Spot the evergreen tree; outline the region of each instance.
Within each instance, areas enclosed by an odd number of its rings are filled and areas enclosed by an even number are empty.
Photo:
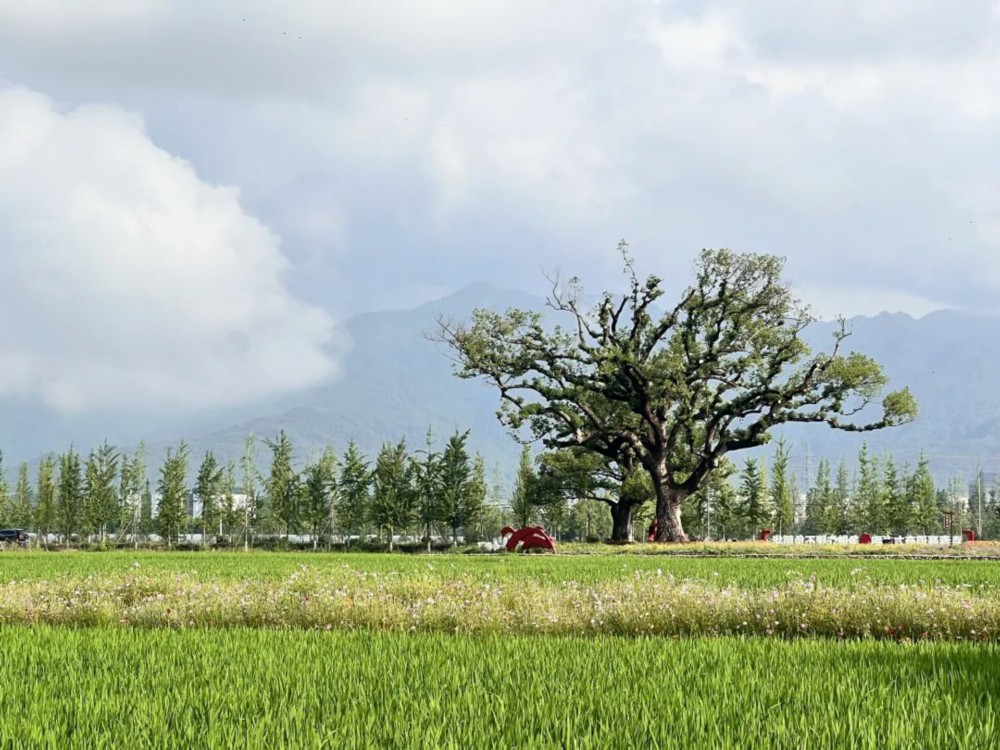
[[[27,529],[30,525],[33,513],[33,497],[34,493],[29,481],[27,462],[22,462],[18,469],[18,478],[14,495],[10,506],[9,521],[13,527]]]
[[[273,453],[270,473],[265,483],[265,492],[273,517],[283,531],[287,540],[292,530],[297,527],[298,513],[298,503],[300,491],[300,478],[292,467],[293,455],[292,443],[282,429],[276,440],[266,442]]]
[[[449,440],[442,454],[440,464],[440,488],[441,518],[451,531],[453,547],[458,544],[458,530],[471,520],[476,510],[476,500],[473,496],[471,483],[472,477],[470,463],[466,445],[468,432],[460,434],[456,432]]]
[[[105,442],[100,448],[90,453],[86,465],[86,473],[84,495],[84,522],[86,531],[91,534],[98,534],[102,542],[105,538],[108,528],[117,523],[120,513],[120,509],[116,485],[118,477],[118,465],[119,455],[114,447]]]
[[[331,524],[332,510],[335,504],[335,495],[337,488],[337,459],[332,448],[327,448],[318,461],[307,466],[304,472],[304,480],[302,488],[302,516],[310,531],[314,550],[318,547],[319,537]]]
[[[405,529],[413,520],[415,507],[415,493],[412,486],[413,475],[408,462],[405,440],[401,440],[397,445],[384,444],[377,457],[373,478],[373,490],[371,500],[371,519],[380,529],[384,527],[388,530],[389,550],[393,550],[393,538],[395,531]]]
[[[196,478],[195,493],[201,503],[202,539],[203,544],[207,543],[209,531],[214,529],[219,517],[221,497],[223,493],[223,471],[212,451],[207,451],[203,459]]]
[[[853,525],[855,533],[879,534],[884,532],[887,528],[878,459],[870,455],[866,444],[862,444],[858,457],[858,478],[853,505]]]
[[[488,509],[487,499],[489,491],[485,461],[481,455],[477,453],[473,459],[469,490],[470,502],[470,513],[465,525],[464,534],[467,542],[474,538],[478,541],[484,541],[488,539],[485,523]]]
[[[10,501],[9,486],[3,452],[0,449],[0,525],[5,527],[9,525],[9,511]]]
[[[975,478],[970,484],[968,490],[968,512],[969,524],[976,532],[978,538],[983,537],[984,521],[989,505],[987,481],[982,467],[978,467]]]
[[[893,535],[905,535],[913,523],[911,509],[905,486],[905,479],[901,478],[892,455],[887,453],[884,458],[883,464],[882,491],[886,516],[886,526]]]
[[[148,534],[151,530],[149,523],[143,529],[144,493],[148,484],[145,459],[145,445],[141,443],[131,458],[122,455],[119,491],[120,523],[130,529],[134,547],[138,548],[139,534]]]
[[[351,441],[344,456],[339,477],[339,500],[337,512],[341,528],[347,538],[352,533],[361,536],[370,516],[372,474],[368,463],[355,442]]]
[[[55,477],[56,463],[53,455],[44,456],[39,465],[37,483],[37,502],[35,512],[35,522],[39,537],[39,543],[47,543],[48,534],[52,531],[56,523],[56,488]]]
[[[935,487],[926,456],[921,452],[919,460],[910,483],[912,490],[912,505],[914,509],[914,516],[913,521],[917,529],[924,535],[939,534],[941,528],[939,510],[937,505]]]
[[[512,519],[512,524],[518,528],[530,525],[534,509],[532,499],[536,477],[532,463],[530,446],[524,445],[522,449],[517,474],[515,478],[515,485],[509,503]]]
[[[256,459],[256,438],[251,434],[246,438],[241,465],[242,482],[241,489],[244,497],[243,506],[243,525],[244,549],[248,550],[251,544],[254,529],[260,510],[258,496],[259,474]]]
[[[219,532],[226,537],[230,546],[234,541],[234,531],[237,527],[239,514],[234,494],[237,485],[236,472],[236,464],[232,461],[228,461],[225,471],[223,492],[220,505]]]
[[[153,515],[153,494],[148,476],[144,479],[144,488],[142,492],[140,504],[140,516],[139,520],[140,526],[139,530],[142,535],[148,537],[155,529],[155,525]]]
[[[834,498],[835,516],[837,521],[836,532],[829,533],[846,534],[851,533],[851,508],[852,504],[850,480],[846,461],[843,457],[839,463],[834,490]]]
[[[434,437],[432,430],[428,427],[425,442],[425,448],[417,452],[421,457],[411,459],[416,503],[416,514],[426,541],[427,551],[431,551],[432,537],[432,526],[441,520],[442,510],[439,500],[441,493],[441,476],[440,453],[433,451]]]
[[[83,519],[83,480],[79,456],[71,447],[68,452],[60,456],[59,463],[60,471],[59,475],[57,505],[57,519],[59,530],[65,542],[70,543],[71,539],[80,529]]]
[[[720,464],[706,480],[701,489],[689,498],[688,514],[689,518],[684,520],[685,527],[699,536],[709,539],[713,537],[725,539],[728,533],[733,534],[739,525],[738,518],[740,512],[739,505],[731,480],[737,469],[728,457],[724,457]]]
[[[770,494],[775,510],[773,522],[778,534],[791,533],[794,529],[794,509],[792,487],[789,475],[789,453],[785,439],[779,439],[776,446],[771,479]]]
[[[169,548],[176,541],[187,520],[186,496],[187,496],[187,446],[182,442],[176,451],[168,447],[166,459],[160,471],[160,479],[158,485],[159,500],[156,517],[156,530],[165,540]]]
[[[767,525],[770,515],[765,490],[765,480],[758,459],[750,458],[745,461],[741,477],[741,488],[742,502],[741,515],[748,535],[754,537]]]

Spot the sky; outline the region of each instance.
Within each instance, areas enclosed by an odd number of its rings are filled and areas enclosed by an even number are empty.
[[[0,0],[0,382],[0,400],[35,400],[63,414],[117,407],[195,410],[299,389],[337,375],[343,319],[359,311],[411,307],[480,281],[543,293],[546,273],[559,269],[595,292],[620,283],[617,242],[627,239],[640,271],[655,273],[677,292],[691,279],[692,259],[703,246],[785,255],[788,279],[821,316],[903,311],[918,316],[943,306],[996,312],[1000,307],[1000,8],[999,0],[777,0],[685,2],[646,0],[427,0],[420,2],[317,0]]]

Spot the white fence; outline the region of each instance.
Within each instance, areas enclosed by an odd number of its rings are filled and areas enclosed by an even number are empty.
[[[894,544],[910,544],[934,546],[942,546],[960,544],[964,541],[961,536],[918,535],[908,536],[881,536],[871,535],[871,545]],[[859,544],[859,535],[775,535],[769,536],[768,541],[779,544],[825,544],[842,545]]]

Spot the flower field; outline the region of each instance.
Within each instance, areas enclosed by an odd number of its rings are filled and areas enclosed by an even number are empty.
[[[996,741],[1000,652],[994,645],[845,643],[732,639],[662,641],[657,639],[488,637],[232,630],[191,631],[98,629],[5,628],[0,633],[0,739],[3,745],[79,747],[649,747],[672,748],[707,747],[989,747]]]
[[[381,747],[991,747],[1000,742],[1000,563],[978,560],[684,558],[661,556],[426,556],[202,553],[29,554],[0,554],[0,745],[80,747],[110,746]]]

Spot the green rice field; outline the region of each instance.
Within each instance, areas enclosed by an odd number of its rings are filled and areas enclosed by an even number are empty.
[[[138,631],[103,629],[5,628],[0,631],[0,744],[6,747],[166,747],[661,748],[767,747],[772,748],[985,748],[997,746],[1000,699],[1000,651],[993,645],[794,642],[754,639],[594,639],[303,632],[248,630]]]
[[[514,556],[270,553],[18,552],[0,553],[0,747],[549,747],[988,748],[1000,745],[1000,561],[960,559],[752,558],[621,555]]]

